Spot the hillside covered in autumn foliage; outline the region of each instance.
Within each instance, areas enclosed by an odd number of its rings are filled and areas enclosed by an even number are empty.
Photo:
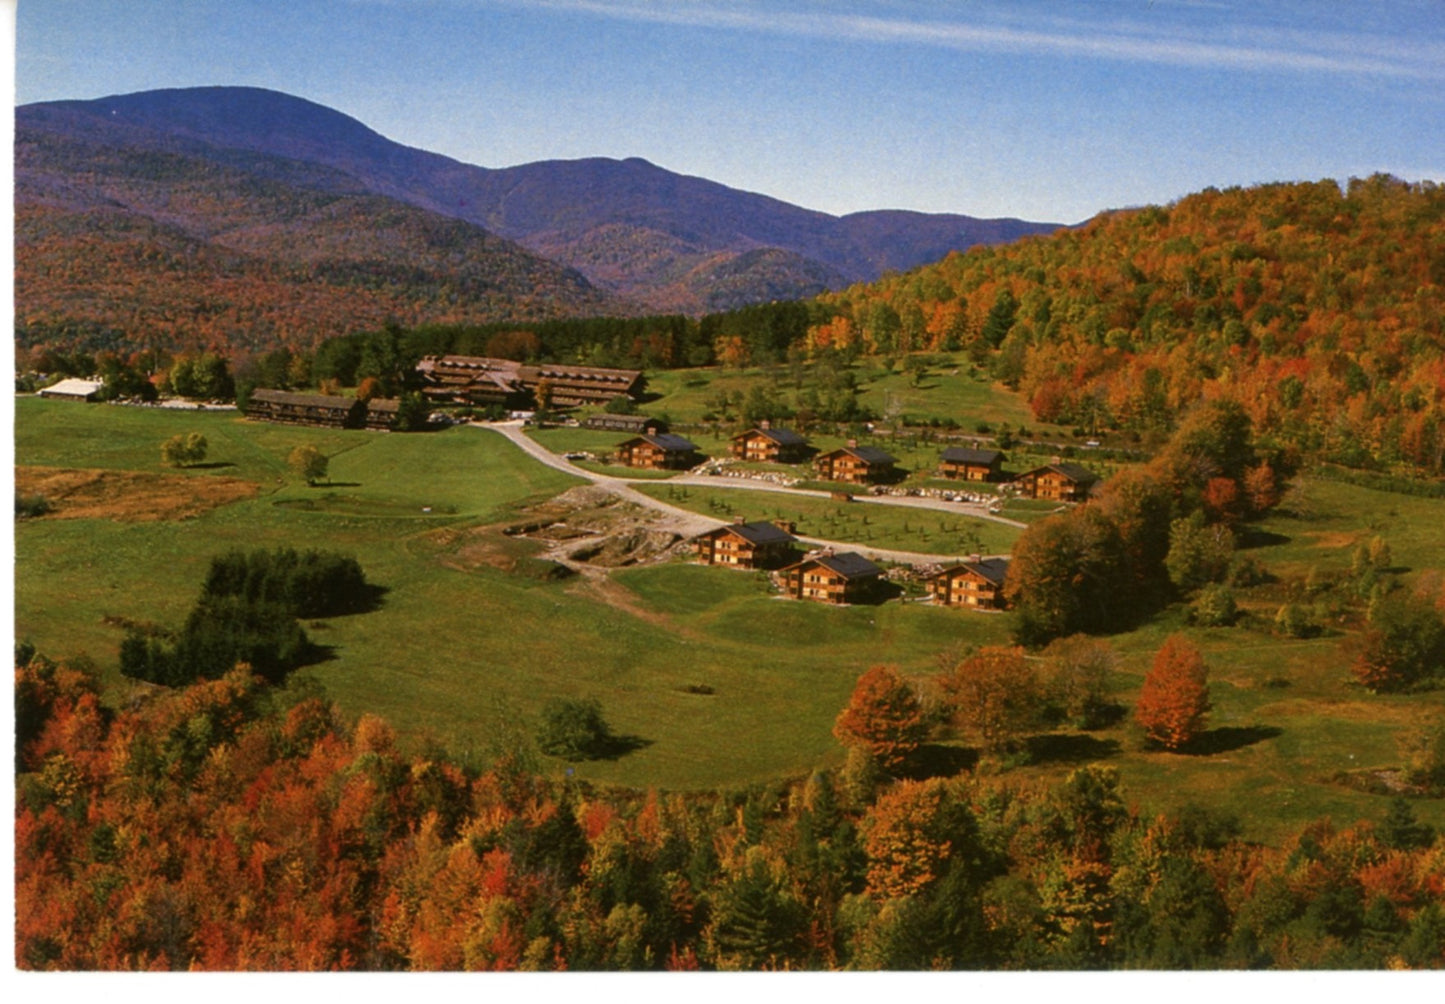
[[[260,154],[227,157],[196,141],[183,142],[61,108],[22,116],[16,134],[16,324],[18,345],[75,350],[208,349],[229,353],[286,346],[307,349],[326,337],[379,328],[385,322],[475,323],[625,312],[629,309],[573,272],[474,225],[367,191],[337,170]]]
[[[1086,765],[1050,786],[968,775],[868,785],[844,771],[727,794],[628,794],[545,780],[535,772],[535,751],[517,737],[497,736],[489,762],[464,769],[440,749],[404,754],[388,724],[372,715],[345,722],[326,698],[303,686],[269,689],[244,668],[113,711],[100,704],[91,675],[24,650],[15,676],[19,747],[16,834],[16,963],[24,969],[391,970],[807,969],[1368,968],[1440,967],[1445,960],[1445,844],[1400,801],[1380,820],[1309,826],[1279,849],[1241,842],[1229,819],[1201,810],[1151,818],[1132,807],[1112,768]]]
[[[1244,404],[1260,437],[1304,455],[1356,467],[1403,468],[1437,474],[1445,470],[1445,187],[1376,176],[1370,178],[1202,191],[1168,206],[1104,213],[1081,228],[950,256],[942,262],[819,298],[833,317],[809,328],[808,348],[895,356],[911,352],[966,349],[977,363],[1025,397],[1039,421],[1071,423],[1093,432],[1115,429],[1146,442],[1159,442],[1188,407],[1201,398],[1232,396]]]

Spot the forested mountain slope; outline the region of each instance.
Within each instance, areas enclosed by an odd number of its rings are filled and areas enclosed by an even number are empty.
[[[477,167],[389,141],[352,118],[302,99],[258,88],[209,87],[154,91],[100,99],[29,105],[17,110],[17,129],[33,141],[37,133],[203,158],[267,178],[329,191],[368,192],[478,225],[583,273],[595,284],[656,311],[699,314],[774,299],[798,298],[934,260],[951,250],[1048,231],[1058,225],[1009,220],[976,220],[966,216],[876,212],[839,218],[698,178],[680,175],[635,158],[547,161],[501,169]],[[29,167],[23,147],[18,168],[22,176]]]
[[[1331,181],[1203,191],[1167,206],[1106,213],[1076,230],[951,256],[934,265],[820,298],[834,317],[809,329],[809,345],[883,354],[962,347],[1027,397],[1038,419],[1158,437],[1200,397],[1237,396],[1261,434],[1314,457],[1360,466],[1408,465],[1439,474],[1445,451],[1445,188],[1377,176],[1340,185]]]
[[[21,117],[16,134],[16,315],[18,342],[88,349],[211,348],[231,351],[288,345],[308,347],[324,337],[380,326],[386,321],[467,323],[625,312],[629,309],[573,272],[469,223],[369,192],[339,171],[266,155],[219,159],[193,142],[162,141],[148,131],[53,108]]]

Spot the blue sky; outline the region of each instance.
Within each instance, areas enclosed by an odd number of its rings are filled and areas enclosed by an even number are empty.
[[[1052,2],[868,0],[203,0],[20,0],[17,20],[16,101],[87,98],[161,87],[227,84],[263,86],[305,97],[350,114],[391,139],[491,168],[553,158],[641,156],[664,167],[833,213],[889,207],[1074,223],[1107,208],[1169,201],[1205,187],[1391,172],[1411,180],[1445,179],[1445,1],[1252,0],[1075,0]]]

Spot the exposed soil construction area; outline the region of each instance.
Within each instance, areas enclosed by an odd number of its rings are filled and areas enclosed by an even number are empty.
[[[686,528],[665,512],[648,509],[624,501],[605,489],[593,486],[579,486],[528,510],[525,518],[504,528],[506,535],[544,542],[546,549],[545,557],[577,569],[587,566],[606,568],[622,567],[664,560],[685,540]]]
[[[429,538],[443,550],[439,560],[445,565],[462,571],[487,566],[505,571],[542,575],[549,564],[571,572],[592,572],[666,560],[685,539],[686,528],[664,512],[647,509],[622,500],[605,488],[582,485],[524,511],[523,517],[508,523],[438,531]]]
[[[49,507],[44,519],[85,518],[108,519],[121,522],[164,521],[192,518],[217,507],[257,496],[260,487],[252,482],[233,478],[109,470],[16,466],[15,473],[17,496],[44,498]]]

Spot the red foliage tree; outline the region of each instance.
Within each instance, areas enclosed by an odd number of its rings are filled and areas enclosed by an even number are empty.
[[[860,677],[848,704],[835,722],[833,733],[844,745],[865,747],[885,770],[894,771],[905,762],[926,736],[927,728],[921,706],[911,687],[890,666],[874,666]]]
[[[1167,749],[1177,750],[1202,733],[1204,720],[1209,708],[1207,670],[1199,650],[1182,635],[1169,636],[1157,653],[1146,677],[1135,710],[1136,721],[1143,727],[1149,740]]]

